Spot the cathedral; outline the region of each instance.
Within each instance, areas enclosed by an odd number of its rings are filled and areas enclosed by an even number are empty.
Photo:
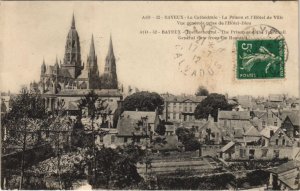
[[[64,60],[60,61],[56,58],[54,65],[46,65],[45,61],[44,59],[41,66],[40,81],[37,83],[31,83],[30,88],[40,92],[45,101],[45,105],[49,111],[53,111],[56,107],[59,101],[64,101],[66,110],[71,112],[74,111],[78,111],[78,101],[92,90],[102,99],[105,99],[112,107],[112,111],[115,110],[118,104],[122,99],[122,95],[118,88],[118,83],[116,69],[116,63],[111,35],[110,38],[108,52],[105,61],[104,73],[100,76],[97,60],[97,56],[95,52],[95,48],[93,34],[91,38],[90,47],[86,63],[82,61],[79,35],[76,29],[74,14],[73,16],[70,29],[67,36],[65,47]]]
[[[110,39],[108,53],[105,60],[105,68],[104,73],[100,77],[99,70],[97,60],[97,56],[95,52],[95,48],[93,36],[91,38],[90,48],[88,56],[86,63],[82,62],[80,42],[78,33],[76,29],[74,15],[73,15],[71,27],[68,33],[66,41],[64,57],[63,62],[58,62],[58,59],[56,57],[56,62],[52,65],[46,65],[44,59],[41,68],[40,81],[38,84],[38,88],[42,94],[47,92],[56,94],[65,89],[118,89],[118,84],[116,70],[116,64],[113,47],[111,36]]]

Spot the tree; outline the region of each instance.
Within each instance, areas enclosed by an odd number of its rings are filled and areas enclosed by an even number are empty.
[[[232,110],[232,105],[229,104],[226,99],[224,95],[215,93],[211,93],[213,94],[208,95],[202,102],[198,104],[194,112],[195,118],[197,119],[208,118],[209,114],[214,118],[216,122],[218,114],[218,109],[223,110]]]
[[[155,132],[162,136],[165,135],[166,129],[164,122],[163,120],[162,122],[161,122],[158,124],[156,129]]]
[[[201,86],[199,86],[195,95],[198,96],[208,96],[209,95],[209,91],[205,88],[207,87]]]
[[[123,109],[126,110],[130,111],[134,111],[137,109],[140,111],[155,111],[157,108],[159,112],[162,112],[164,101],[162,97],[157,93],[153,92],[141,91],[143,92],[138,92],[131,95],[125,98],[123,104]]]
[[[186,151],[194,151],[200,149],[201,144],[200,143],[195,137],[195,136],[194,132],[190,129],[185,128],[181,127],[176,129],[176,135],[178,136],[178,140],[181,141],[184,146]]]
[[[36,141],[33,136],[28,136],[28,132],[34,132],[30,134],[32,134],[38,131],[43,121],[40,119],[45,119],[47,116],[43,100],[38,92],[30,91],[26,88],[22,88],[19,95],[16,96],[11,102],[11,110],[6,114],[2,120],[2,124],[6,129],[9,133],[5,140],[2,140],[2,153],[6,149],[11,146],[21,149],[22,153],[21,162],[21,168],[19,189],[23,188],[24,173],[25,165],[25,152],[28,146],[32,146],[36,144]]]
[[[104,185],[107,188],[114,188],[123,189],[134,184],[136,184],[142,180],[138,173],[135,165],[136,161],[131,158],[124,150],[120,149],[116,150],[109,148],[102,148],[96,152],[97,167],[96,170],[96,178],[94,184],[92,181],[93,188],[103,188]],[[130,149],[132,153],[132,148]]]

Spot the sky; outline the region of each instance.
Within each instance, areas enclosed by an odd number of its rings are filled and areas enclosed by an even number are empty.
[[[82,61],[86,63],[92,34],[94,35],[96,52],[101,74],[104,67],[104,60],[108,50],[109,36],[112,35],[114,50],[117,60],[117,69],[118,79],[125,87],[129,85],[142,90],[155,91],[159,93],[188,94],[194,94],[198,86],[203,85],[211,92],[226,93],[230,95],[266,95],[270,93],[285,93],[295,96],[299,96],[299,86],[297,21],[293,20],[297,17],[297,2],[288,2],[283,7],[281,3],[287,2],[247,2],[247,7],[235,2],[226,3],[220,2],[211,2],[210,6],[202,2],[96,2],[92,1],[86,2],[75,1],[71,2],[23,2],[1,2],[0,11],[0,69],[1,79],[0,86],[2,91],[18,92],[21,86],[39,80],[40,70],[43,59],[45,59],[46,64],[53,65],[57,56],[59,60],[63,60],[64,50],[66,39],[71,23],[72,14],[75,13],[76,27],[80,38]],[[176,35],[141,35],[140,30],[175,30],[179,28],[175,20],[143,20],[142,16],[169,15],[182,15],[186,14],[195,15],[245,14],[252,13],[254,8],[257,13],[265,13],[267,7],[270,14],[284,14],[285,21],[270,21],[270,25],[286,30],[286,39],[289,49],[289,59],[286,64],[286,78],[279,80],[249,80],[239,81],[235,79],[234,70],[235,65],[232,53],[232,44],[218,44],[226,48],[224,55],[217,55],[213,58],[221,67],[213,68],[214,72],[211,76],[207,70],[204,76],[196,76],[184,75],[175,57],[179,44],[182,48],[181,52],[190,62],[193,55],[188,49],[190,41],[179,41]]]

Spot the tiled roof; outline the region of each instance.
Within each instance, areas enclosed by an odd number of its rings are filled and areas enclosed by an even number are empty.
[[[123,116],[125,117],[123,118],[130,118],[135,120],[139,120],[143,117],[148,117],[148,123],[154,123],[156,118],[156,112],[140,111],[125,111],[120,115]]]
[[[234,137],[236,138],[243,137],[244,133],[245,132],[243,128],[234,128]]]
[[[260,134],[258,130],[253,126],[249,128],[244,134],[246,136],[260,136]]]
[[[218,118],[221,119],[231,119],[242,120],[246,120],[250,119],[251,115],[250,117],[250,111],[219,111],[218,114]]]
[[[277,167],[275,167],[270,171],[277,174],[278,174],[291,170],[295,168],[300,167],[300,161],[292,160],[294,161],[290,161],[281,165]]]
[[[271,137],[270,133],[271,135],[271,131],[275,132],[274,133],[280,128],[276,126],[268,126],[264,128],[260,133],[261,135],[267,138],[269,138]]]
[[[201,127],[199,128],[202,129],[211,129],[212,132],[221,131],[218,126],[218,123],[210,120],[209,120]]]
[[[156,114],[155,112],[151,112],[133,111],[124,111],[122,115],[121,115],[117,125],[118,132],[118,136],[133,136],[131,135],[145,136],[146,134],[146,129],[142,127],[139,127],[138,125],[139,119],[140,121],[142,117],[148,117],[148,123],[154,123],[156,118]]]
[[[280,116],[280,118],[284,121],[286,118],[288,116],[293,124],[293,125],[297,125],[300,126],[300,114],[299,110],[289,110],[287,111],[281,111]]]

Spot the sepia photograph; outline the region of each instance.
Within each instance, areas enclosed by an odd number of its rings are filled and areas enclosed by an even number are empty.
[[[289,1],[17,1],[0,1],[0,45],[1,177],[1,190],[261,190],[300,190],[300,131],[299,34],[298,1]]]

